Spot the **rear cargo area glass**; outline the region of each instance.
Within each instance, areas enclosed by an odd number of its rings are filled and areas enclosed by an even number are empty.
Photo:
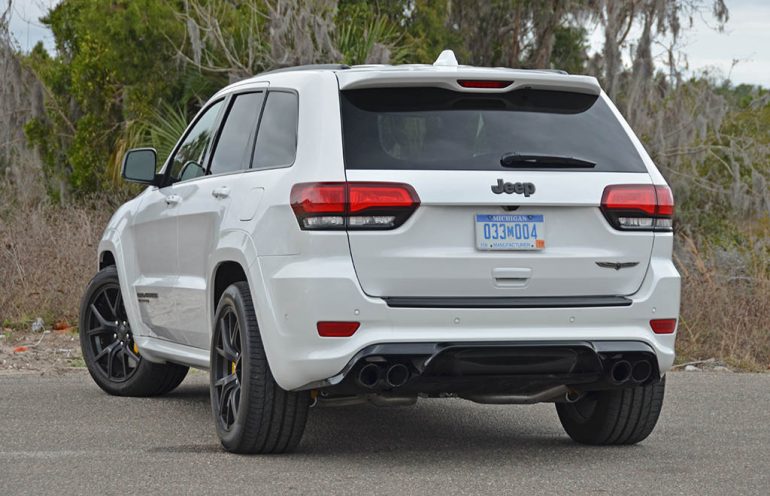
[[[341,102],[345,163],[346,169],[409,170],[543,170],[545,167],[529,166],[503,167],[499,161],[504,154],[537,155],[569,157],[596,163],[594,167],[577,169],[550,165],[546,170],[573,170],[577,172],[646,172],[646,167],[626,133],[606,103],[599,96],[559,91],[521,89],[499,94],[458,92],[439,88],[418,87],[414,88],[381,88],[341,91]]]

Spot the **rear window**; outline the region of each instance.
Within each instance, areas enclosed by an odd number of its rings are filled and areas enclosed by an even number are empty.
[[[438,88],[379,88],[341,91],[341,108],[346,169],[511,170],[501,165],[501,156],[508,154],[568,157],[596,163],[592,168],[546,167],[551,170],[614,172],[646,172],[646,167],[631,141],[607,104],[598,96],[567,92],[525,89],[499,94],[469,94]],[[536,169],[542,171],[542,166],[518,166],[516,170]]]
[[[297,146],[298,96],[294,93],[275,91],[269,91],[259,127],[252,167],[256,169],[263,169],[290,165],[294,162]]]

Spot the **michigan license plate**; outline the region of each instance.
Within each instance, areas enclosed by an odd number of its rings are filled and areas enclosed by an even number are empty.
[[[544,216],[535,214],[531,215],[503,214],[477,214],[475,218],[476,232],[476,247],[481,250],[539,250],[545,248],[545,237]]]

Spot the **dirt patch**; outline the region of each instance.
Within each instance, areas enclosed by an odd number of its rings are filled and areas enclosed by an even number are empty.
[[[78,334],[71,329],[55,330],[46,330],[38,332],[26,331],[15,331],[5,328],[0,339],[0,373],[18,373],[59,374],[86,369],[83,361]]]

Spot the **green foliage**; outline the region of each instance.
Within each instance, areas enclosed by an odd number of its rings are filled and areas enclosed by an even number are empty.
[[[118,0],[99,2],[87,0],[63,0],[42,21],[51,28],[56,42],[57,54],[52,57],[39,45],[27,57],[28,64],[47,88],[46,118],[31,122],[26,127],[27,136],[41,151],[48,178],[66,178],[75,193],[87,193],[110,187],[110,173],[115,167],[114,150],[127,131],[125,122],[146,118],[161,101],[173,98],[184,91],[184,84],[174,63],[174,48],[169,41],[183,37],[183,27],[177,22],[172,4],[156,0]]]
[[[556,69],[564,70],[572,74],[579,74],[584,72],[585,65],[588,58],[587,53],[588,46],[587,41],[587,33],[584,27],[566,26],[560,26],[556,28],[554,35],[554,44],[551,56],[551,66]]]
[[[183,109],[176,108],[165,102],[164,101],[149,120],[146,129],[146,136],[148,136],[152,145],[158,151],[158,162],[163,163],[170,154],[177,141],[183,133],[186,128],[188,121],[186,113]]]
[[[461,62],[468,63],[469,59],[464,40],[459,32],[450,25],[450,3],[442,0],[415,0],[409,3],[412,8],[407,16],[399,20],[403,24],[406,38],[414,47],[414,54],[413,63],[433,63],[440,52],[445,49],[453,49]],[[406,10],[402,8],[402,15]]]
[[[411,43],[405,41],[399,25],[387,15],[379,12],[374,5],[364,2],[346,2],[340,5],[336,20],[337,29],[335,35],[337,47],[343,56],[343,63],[350,64],[381,63],[378,57],[377,48],[382,52],[383,48],[389,53],[388,62],[394,64],[408,62],[412,52]]]

